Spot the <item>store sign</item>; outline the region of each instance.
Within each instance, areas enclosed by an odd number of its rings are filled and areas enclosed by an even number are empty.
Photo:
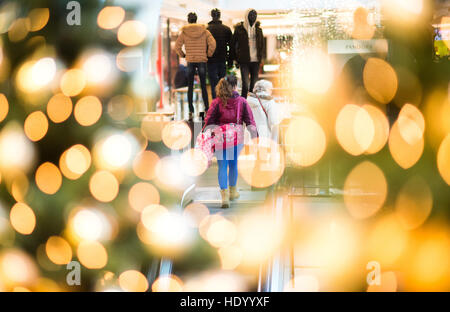
[[[386,53],[388,50],[388,43],[386,39],[377,39],[373,40],[328,40],[328,54],[354,54],[377,53]]]

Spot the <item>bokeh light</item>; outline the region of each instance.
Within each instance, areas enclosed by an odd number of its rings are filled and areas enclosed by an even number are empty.
[[[306,167],[314,164],[320,160],[324,153],[326,148],[326,136],[321,126],[313,119],[306,117],[297,117],[290,122],[285,135],[285,151],[287,155],[295,164]]]
[[[141,215],[141,221],[144,227],[139,229],[138,226],[138,234],[141,240],[145,243],[151,245],[153,251],[159,253],[167,255],[173,255],[181,252],[187,249],[193,242],[193,233],[187,222],[182,215],[171,213],[164,207],[159,205],[151,205],[144,208]]]
[[[157,278],[152,285],[152,291],[155,292],[179,292],[183,291],[183,283],[177,276],[171,275],[164,275]]]
[[[35,154],[34,147],[18,124],[11,122],[4,126],[0,133],[0,166],[2,173],[13,172],[17,170],[25,172],[30,168],[33,163]]]
[[[341,109],[336,120],[335,130],[337,139],[342,148],[350,154],[356,156],[362,154],[371,148],[375,137],[375,124],[368,111],[363,107],[352,104],[348,104]]]
[[[37,8],[32,10],[31,10],[29,14],[28,15],[29,21],[30,19],[30,31],[35,32],[40,30],[44,28],[47,24],[49,20],[50,16],[50,12],[48,8]]]
[[[18,249],[3,249],[0,253],[0,279],[2,283],[7,287],[12,288],[19,285],[23,287],[33,285],[38,277],[38,269],[36,265],[30,256],[23,251]]]
[[[40,111],[37,111],[30,114],[26,119],[24,125],[24,129],[25,133],[30,140],[35,142],[41,140],[47,133],[49,125],[48,124],[48,120],[44,113]]]
[[[386,144],[388,140],[389,136],[389,122],[385,114],[378,108],[372,105],[363,105],[362,107],[370,116],[373,123],[374,129],[374,133],[372,142],[366,150],[366,153],[371,154],[375,154],[379,152]],[[360,137],[360,141],[364,141],[364,136]],[[366,132],[366,139],[369,132],[370,134],[370,130]],[[362,128],[361,124],[358,128]],[[356,131],[358,129],[353,129]]]
[[[74,111],[74,115],[76,120],[80,125],[85,126],[90,126],[96,123],[100,118],[102,114],[102,104],[99,99],[95,96],[87,96],[82,98],[76,103]]]
[[[412,144],[409,144],[403,137],[400,132],[399,122],[397,120],[391,128],[391,132],[389,138],[389,149],[393,158],[398,165],[404,169],[408,169],[415,165],[422,155],[424,148],[424,141],[423,137],[422,137]]]
[[[0,93],[0,122],[1,122],[7,117],[9,110],[9,105],[8,101],[6,97],[3,93]]]
[[[143,211],[145,207],[156,204],[156,205],[160,203],[160,196],[158,191],[151,183],[140,182],[132,186],[128,194],[128,200],[131,207],[135,210],[139,212]]]
[[[143,151],[137,155],[133,163],[133,171],[137,177],[143,180],[153,180],[156,176],[155,167],[159,160],[159,156],[155,153],[151,151]]]
[[[10,221],[13,228],[19,233],[25,235],[30,235],[34,231],[36,224],[36,217],[34,212],[29,206],[24,203],[17,203],[11,208],[10,215]]]
[[[283,174],[285,167],[284,155],[279,145],[270,139],[262,137],[253,139],[252,144],[249,149],[244,149],[239,156],[238,161],[238,168],[240,176],[250,185],[260,188],[267,187],[277,182]]]
[[[407,181],[398,194],[395,204],[395,208],[396,214],[404,228],[408,230],[412,230],[421,226],[428,218],[431,212],[433,204],[433,198],[432,193],[426,181],[419,177],[413,177]]]
[[[107,29],[113,29],[118,27],[123,21],[125,17],[125,11],[122,7],[116,6],[107,6],[102,9],[98,15],[97,19],[97,23],[100,28]]]
[[[86,74],[82,70],[78,69],[71,69],[64,73],[61,79],[60,86],[62,92],[67,96],[71,97],[79,95],[83,91],[86,86]]]
[[[317,49],[309,49],[298,55],[294,55],[291,66],[296,69],[293,73],[293,77],[292,78],[296,86],[313,94],[323,94],[329,89],[334,79],[334,68],[329,55]]]
[[[201,176],[208,168],[208,160],[206,155],[201,149],[195,148],[194,149],[190,149],[184,152],[181,157],[180,162],[181,160],[181,167],[184,173],[189,176],[194,177]]]
[[[47,105],[47,114],[50,120],[56,123],[61,123],[67,120],[70,116],[72,112],[73,107],[71,98],[66,96],[62,93],[58,93],[52,97],[49,101]]]
[[[438,151],[437,158],[437,165],[441,176],[448,185],[450,185],[450,134],[448,134],[444,139],[441,144]]]
[[[367,244],[367,248],[368,254],[371,259],[380,263],[381,267],[388,267],[394,265],[406,249],[408,242],[408,234],[403,228],[396,216],[390,213],[389,215],[385,216],[378,220],[368,235]]]
[[[344,202],[351,216],[357,219],[364,219],[373,216],[382,206],[386,200],[388,187],[386,179],[382,171],[374,164],[368,161],[364,161],[353,168],[349,175],[347,176],[344,187]]]
[[[191,227],[199,227],[199,226],[203,220],[209,216],[209,211],[208,207],[203,204],[199,203],[191,203],[184,209],[183,214],[188,220]]]
[[[398,80],[397,75],[395,71],[390,64],[383,60],[378,58],[369,58],[366,63],[364,68],[363,77],[364,84],[365,88],[370,95],[377,101],[382,104],[387,104],[393,99],[396,94],[398,86]]]
[[[77,252],[77,256],[82,265],[89,269],[100,269],[106,266],[108,260],[108,256],[107,252],[105,248],[101,243],[94,241],[83,241],[78,245]]]
[[[72,257],[72,249],[68,242],[64,238],[57,236],[52,236],[47,240],[45,248],[48,258],[54,263],[58,265],[62,265],[67,264],[71,261]]]
[[[117,34],[119,42],[127,46],[135,46],[143,42],[147,34],[147,29],[145,24],[139,21],[131,20],[123,23],[120,27]]]
[[[99,241],[103,242],[111,239],[113,234],[113,228],[111,223],[107,216],[100,209],[90,208],[81,208],[78,210],[73,212],[70,218],[69,222],[69,226],[78,241]]]
[[[163,128],[162,133],[162,140],[165,145],[169,148],[175,150],[179,150],[184,148],[190,144],[192,135],[189,126],[185,122],[181,121],[176,121],[168,124]]]
[[[108,113],[112,119],[118,121],[122,121],[126,119],[133,113],[134,109],[134,103],[132,98],[126,95],[120,95],[113,97],[108,103]]]
[[[148,282],[145,276],[141,272],[134,270],[129,270],[120,274],[119,279],[119,284],[122,289],[127,292],[146,292],[149,286]]]
[[[89,188],[92,195],[98,200],[102,202],[110,202],[115,199],[119,191],[119,183],[116,177],[111,173],[107,171],[97,171],[91,178],[89,184]]]
[[[35,178],[36,184],[41,191],[47,194],[51,195],[56,193],[60,188],[62,184],[62,176],[60,171],[57,166],[49,162],[46,162],[39,166],[36,172]]]
[[[73,146],[68,149],[62,154],[60,158],[59,165],[61,171],[67,179],[75,180],[81,177],[89,168],[91,164],[91,155],[89,150],[85,146],[78,144]]]
[[[425,120],[422,114],[418,108],[410,104],[405,104],[402,108],[399,114],[398,121],[398,128],[401,136],[408,144],[413,145],[421,140],[423,136],[425,129]]]
[[[17,42],[21,41],[26,38],[31,29],[31,25],[30,20],[29,18],[17,18],[12,24],[9,29],[8,33],[8,37],[11,42]]]

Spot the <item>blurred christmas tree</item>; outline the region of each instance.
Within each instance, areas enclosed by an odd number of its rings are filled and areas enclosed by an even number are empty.
[[[152,216],[138,226],[139,238],[136,228],[142,210],[149,205],[163,203],[168,207],[178,200],[178,194],[169,188],[165,191],[155,186],[155,167],[160,157],[171,150],[161,142],[161,123],[151,123],[147,132],[141,131],[139,118],[136,113],[156,104],[159,94],[159,87],[145,75],[153,37],[147,25],[135,19],[139,7],[125,9],[119,6],[104,6],[103,1],[85,1],[20,0],[16,1],[3,1],[0,8],[0,80],[1,84],[0,105],[0,169],[1,173],[0,202],[0,290],[104,290],[109,287],[128,290],[147,290],[149,286],[145,276],[148,264],[152,261],[153,253],[148,246],[158,245],[160,241],[143,243],[148,235]],[[81,285],[68,285],[65,278],[75,267],[65,268],[73,260],[81,262]],[[168,212],[161,206],[150,206],[156,211]],[[147,139],[153,139],[152,148],[160,154],[151,151]]]

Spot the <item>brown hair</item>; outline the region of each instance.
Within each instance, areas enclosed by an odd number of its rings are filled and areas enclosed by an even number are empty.
[[[226,107],[228,99],[232,97],[234,87],[236,87],[237,83],[237,79],[235,75],[228,75],[224,78],[222,78],[219,82],[216,87],[216,91],[217,97],[221,100],[224,107]]]

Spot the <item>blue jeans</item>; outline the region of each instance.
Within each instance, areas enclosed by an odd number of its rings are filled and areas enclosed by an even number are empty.
[[[208,63],[208,73],[209,79],[211,86],[211,90],[212,98],[215,99],[216,97],[216,93],[215,89],[220,79],[225,77],[226,75],[226,66],[225,62],[222,63],[220,62],[216,63]]]
[[[188,94],[189,112],[194,113],[193,99],[194,79],[196,72],[198,72],[201,87],[202,95],[203,100],[205,108],[205,112],[207,112],[209,108],[209,102],[207,90],[206,85],[206,63],[188,63],[187,71],[188,75]]]
[[[239,144],[239,145],[231,147],[227,149],[217,150],[215,153],[217,159],[218,165],[218,178],[220,189],[227,189],[228,185],[232,187],[236,186],[237,182],[238,174],[238,156],[243,148],[243,144]]]

